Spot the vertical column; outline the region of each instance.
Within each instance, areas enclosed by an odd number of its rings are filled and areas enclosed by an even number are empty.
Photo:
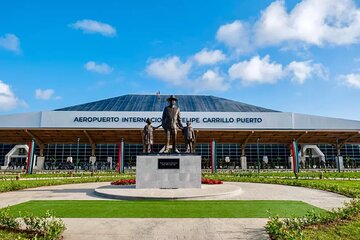
[[[259,174],[260,172],[260,164],[259,149],[259,138],[257,138],[257,168]]]
[[[41,156],[37,156],[36,159],[36,167],[33,167],[38,170],[43,170],[44,168],[45,157],[44,156],[44,149],[45,145],[43,144],[39,144],[40,151],[39,154]]]
[[[96,148],[96,144],[91,144],[91,156],[95,156]]]
[[[124,139],[122,138],[119,144],[118,155],[118,172],[120,173],[124,173]]]
[[[305,166],[306,159],[305,158],[305,154],[304,150],[306,145],[302,144],[300,144],[301,148],[301,154],[299,155],[301,155],[299,164],[299,166],[301,162],[305,168]]]
[[[290,150],[290,155],[288,157],[288,166],[290,163],[290,169],[293,170],[293,161],[292,148],[292,144],[291,142],[288,146],[289,152]]]
[[[39,144],[40,150],[39,154],[42,158],[44,155],[44,144],[40,145]]]
[[[29,173],[30,163],[30,159],[32,147],[32,142],[28,142],[28,150],[26,162],[26,169],[25,173]]]
[[[28,143],[29,150],[28,151],[27,162],[26,169],[26,173],[31,174],[32,174],[33,170],[34,162],[34,156],[35,142],[33,139],[32,141]]]
[[[78,136],[77,140],[77,144],[76,159],[76,173],[79,169],[79,145],[80,139]]]
[[[212,173],[216,173],[217,169],[217,158],[216,145],[216,141],[213,139],[211,142],[210,146],[211,158],[211,163]]]
[[[343,170],[344,170],[343,156],[341,156],[341,148],[342,146],[338,144],[338,140],[337,138],[336,145],[337,153],[336,160],[336,164],[338,172],[342,171]]]
[[[299,161],[298,152],[298,148],[296,140],[293,140],[293,141],[291,145],[292,161],[292,169],[294,173],[298,173],[299,171]]]
[[[94,170],[95,169],[96,159],[96,144],[91,144],[91,156],[89,158],[89,162],[91,165],[91,170]]]
[[[241,148],[242,147],[241,165],[241,169],[243,170],[246,170],[247,168],[247,158],[245,152],[246,144],[242,144]]]

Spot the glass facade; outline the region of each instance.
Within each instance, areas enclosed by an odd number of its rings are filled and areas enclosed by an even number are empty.
[[[72,169],[77,166],[80,170],[90,170],[89,158],[91,154],[91,146],[87,144],[47,144],[44,153],[46,158],[45,165],[45,169]],[[288,161],[289,152],[288,145],[274,144],[247,144],[245,151],[247,158],[248,169],[256,169],[258,158],[262,169],[290,169],[290,164]],[[217,160],[219,169],[224,168],[241,168],[241,144],[217,144]],[[96,169],[108,170],[109,168],[115,169],[117,165],[119,149],[117,144],[96,144]],[[341,150],[341,154],[344,159],[344,168],[360,168],[360,144],[346,144]],[[136,155],[141,154],[143,149],[142,144],[125,144],[124,150],[125,168],[131,168],[135,166],[136,159]],[[335,160],[336,154],[336,148],[332,145],[324,144],[317,145],[325,155],[326,168],[336,168]],[[202,168],[206,169],[210,167],[210,144],[196,144],[196,153],[202,156]],[[320,159],[308,157],[305,163],[302,167],[308,169],[315,169],[322,165]],[[3,165],[6,154],[11,150],[14,145],[8,144],[0,144],[0,165]],[[25,159],[13,159],[12,169],[19,169],[23,168]],[[159,152],[164,145],[156,144],[153,147],[155,152]],[[185,145],[180,144],[178,148],[181,152],[185,152]],[[67,162],[71,156],[74,164]],[[39,150],[37,147],[34,154],[39,155]],[[267,164],[264,160],[265,155],[267,158]],[[112,160],[112,164],[108,163],[108,160]],[[229,158],[230,162],[224,161]],[[78,163],[75,159],[79,159]]]

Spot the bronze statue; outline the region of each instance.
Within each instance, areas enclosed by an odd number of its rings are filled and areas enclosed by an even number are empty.
[[[162,119],[162,126],[165,132],[165,137],[166,143],[164,153],[168,153],[169,152],[170,140],[171,138],[172,148],[172,152],[176,152],[179,153],[176,146],[176,142],[177,132],[178,128],[182,130],[183,128],[181,121],[180,114],[180,110],[176,105],[177,100],[175,96],[171,95],[167,100],[169,102],[169,106],[165,107],[163,112]]]
[[[153,149],[152,150],[153,140],[153,131],[159,127],[154,127],[150,124],[152,123],[150,119],[151,118],[147,118],[146,120],[147,126],[146,124],[143,130],[143,152],[146,153],[151,153]]]
[[[192,122],[188,121],[186,123],[187,126],[183,128],[183,134],[185,142],[186,149],[186,153],[194,153],[195,151],[194,147],[195,137],[195,133],[191,125],[191,123]]]

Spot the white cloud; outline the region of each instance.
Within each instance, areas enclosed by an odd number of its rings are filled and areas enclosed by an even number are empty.
[[[261,17],[255,24],[254,30],[257,44],[262,45],[268,45],[279,44],[288,41],[298,41],[307,44],[321,46],[326,44],[343,45],[357,43],[360,41],[360,11],[353,0],[304,0],[300,2],[289,12],[286,9],[285,0],[278,0],[274,2],[262,12]]]
[[[360,74],[356,74],[352,73],[353,74],[341,75],[340,78],[342,80],[343,84],[351,88],[359,88],[360,90]]]
[[[44,100],[48,100],[52,98],[53,98],[53,96],[55,92],[53,89],[46,89],[44,90],[40,89],[36,89],[35,92],[35,97],[38,99]],[[57,96],[56,98],[58,98]]]
[[[229,68],[228,72],[230,79],[237,79],[241,81],[245,85],[249,85],[257,83],[260,84],[267,83],[274,84],[284,76],[283,66],[274,62],[270,62],[270,58],[267,54],[262,60],[259,56],[255,56],[248,61],[244,61],[234,64]]]
[[[244,85],[250,85],[254,83],[263,84],[268,83],[272,84],[277,82],[277,81],[286,77],[290,77],[293,81],[302,84],[307,80],[312,78],[315,76],[322,79],[326,79],[328,74],[326,69],[322,65],[317,63],[313,64],[311,60],[301,62],[293,61],[289,64],[284,66],[275,62],[270,62],[270,56],[266,55],[262,60],[259,56],[256,56],[247,61],[243,61],[232,65],[228,71],[230,79],[237,79],[241,81]]]
[[[247,28],[243,22],[239,20],[234,21],[234,22],[220,26],[218,30],[216,35],[216,39],[220,42],[222,42],[227,46],[236,49],[237,53],[245,52],[249,50],[249,36]]]
[[[183,63],[178,56],[171,56],[171,57],[155,59],[151,60],[147,66],[146,71],[150,76],[155,77],[166,82],[168,82],[174,85],[180,85],[187,81],[188,77],[192,64],[188,62]]]
[[[293,47],[298,46],[305,47],[313,45],[317,46],[336,45],[347,45],[360,43],[360,8],[357,8],[355,0],[302,0],[291,9],[287,11],[285,0],[276,0],[261,12],[261,16],[252,23],[239,20],[220,26],[216,34],[216,39],[229,47],[234,49],[237,54],[261,47],[274,45],[278,45],[286,43]]]
[[[309,79],[314,76],[316,76],[323,79],[327,78],[327,72],[321,64],[312,64],[312,61],[305,61],[301,62],[293,61],[286,68],[286,69],[291,76],[293,81],[298,82],[296,83],[302,84],[308,79]]]
[[[182,62],[178,56],[171,56],[166,58],[154,59],[149,62],[146,70],[147,74],[168,83],[173,86],[191,89],[195,92],[216,91],[226,91],[230,86],[225,77],[222,76],[217,69],[213,70],[208,70],[200,75],[198,72],[191,72],[192,68],[192,62],[190,61]]]
[[[14,108],[20,105],[25,105],[25,102],[17,98],[11,89],[11,87],[7,84],[4,82],[0,80],[0,110],[9,110]]]
[[[0,37],[0,48],[4,48],[5,49],[13,52],[18,53],[21,51],[20,47],[20,43],[19,39],[16,35],[12,34],[5,34],[5,36],[4,37]]]
[[[94,72],[101,74],[108,74],[112,72],[113,70],[108,64],[104,63],[97,63],[93,61],[88,61],[84,66],[85,69],[89,71]]]
[[[230,84],[226,82],[224,77],[221,76],[217,70],[207,70],[201,77],[201,78],[197,80],[194,84],[195,89],[199,92],[208,91],[225,91],[229,89],[230,85]]]
[[[200,65],[211,65],[221,61],[225,60],[226,58],[225,54],[220,50],[207,50],[206,48],[204,49],[194,55],[194,58],[196,62]]]
[[[87,19],[83,19],[85,20],[80,20],[70,25],[72,28],[81,30],[85,33],[98,33],[104,36],[108,37],[112,37],[116,36],[116,29],[112,26],[108,24],[100,22],[93,20]]]

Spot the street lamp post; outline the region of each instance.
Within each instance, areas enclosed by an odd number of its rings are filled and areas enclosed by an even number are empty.
[[[259,138],[257,138],[257,165],[258,173],[260,173],[260,166],[259,151]]]

